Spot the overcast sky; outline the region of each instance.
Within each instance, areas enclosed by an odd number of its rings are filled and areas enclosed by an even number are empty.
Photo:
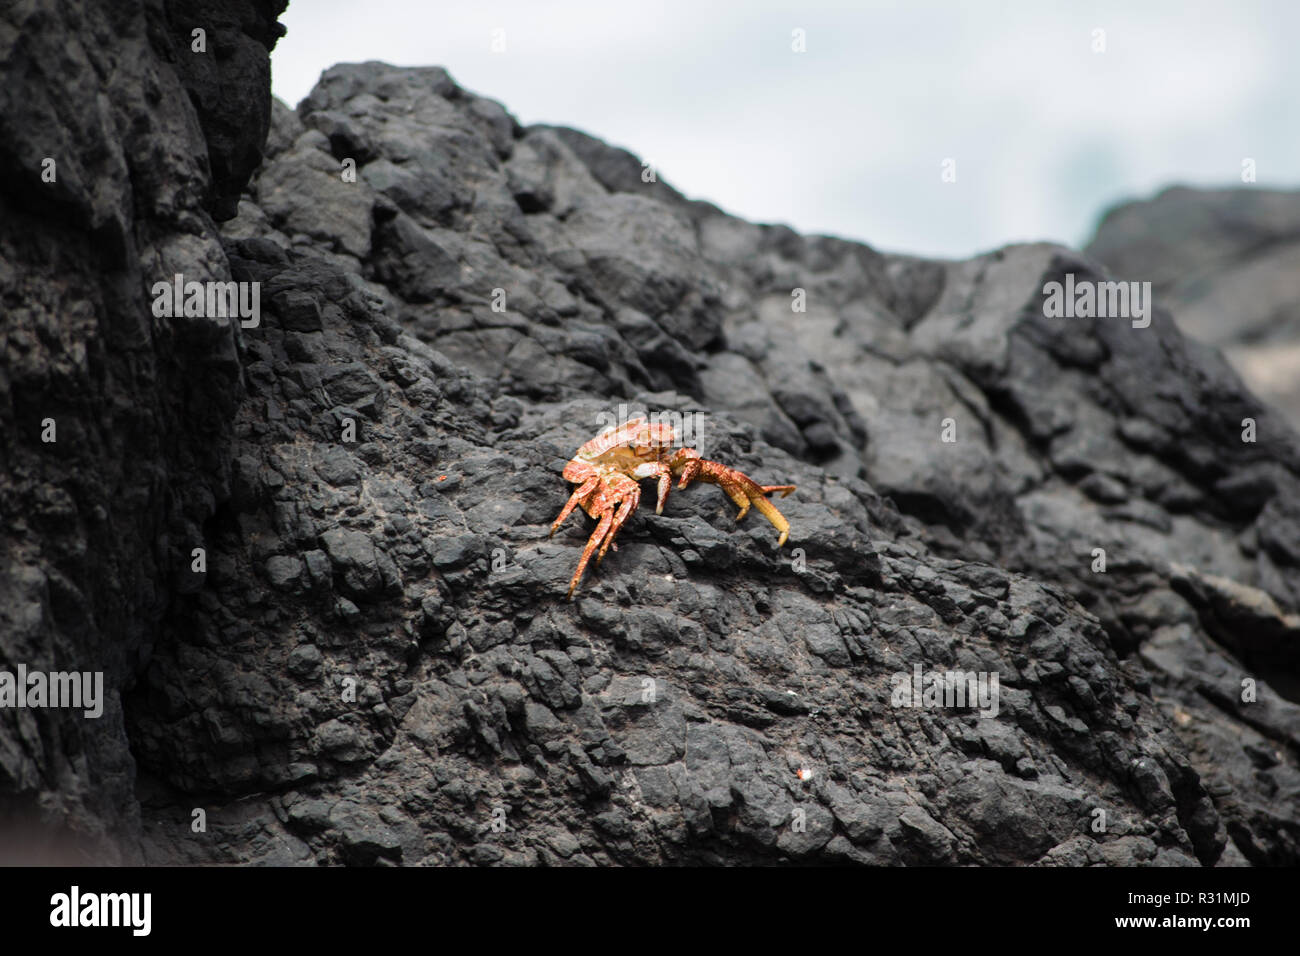
[[[1243,158],[1255,160],[1259,187],[1300,187],[1300,2],[1293,0],[1062,2],[1047,0],[905,0],[894,2],[727,0],[447,0],[293,0],[282,20],[289,31],[273,53],[273,91],[295,106],[330,64],[375,59],[401,65],[443,65],[462,86],[500,102],[522,123],[559,123],[586,131],[654,163],[662,177],[692,198],[704,198],[743,218],[862,240],[884,250],[961,258],[1015,241],[1048,239],[1080,246],[1107,205],[1175,183],[1240,186]],[[955,183],[941,180],[945,159],[955,160]],[[804,30],[806,53],[792,51],[794,30]],[[505,52],[491,50],[496,30],[504,30]],[[1102,29],[1105,52],[1093,50]]]

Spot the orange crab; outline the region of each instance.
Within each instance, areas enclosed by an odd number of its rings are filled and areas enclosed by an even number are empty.
[[[794,485],[761,486],[743,473],[715,461],[703,459],[694,448],[681,448],[670,454],[677,437],[671,425],[649,422],[639,416],[619,426],[607,429],[581,446],[563,470],[563,478],[578,485],[551,527],[552,536],[578,504],[599,523],[586,544],[568,591],[570,601],[591,556],[598,546],[597,565],[601,562],[620,528],[639,505],[641,479],[657,478],[657,514],[662,514],[673,476],[678,478],[679,490],[696,480],[718,485],[740,509],[735,520],[741,520],[753,504],[779,531],[778,547],[785,545],[790,524],[766,496],[777,491],[784,497],[796,489]]]

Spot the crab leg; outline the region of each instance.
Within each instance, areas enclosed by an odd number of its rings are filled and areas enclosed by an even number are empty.
[[[586,565],[597,546],[608,533],[613,522],[613,512],[612,507],[609,507],[602,513],[597,527],[588,540],[568,590],[568,599],[572,600],[573,594],[583,575]]]
[[[597,556],[597,564],[600,564],[618,532],[630,514],[635,511],[639,503],[640,492],[639,487],[633,485],[622,500],[609,532]]]
[[[577,505],[581,503],[599,486],[599,475],[594,474],[582,483],[572,494],[559,515],[551,525],[550,535],[553,536],[555,532]]]

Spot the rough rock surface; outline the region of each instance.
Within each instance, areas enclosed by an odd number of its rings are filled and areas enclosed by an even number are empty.
[[[1254,392],[1286,413],[1294,427],[1300,428],[1300,193],[1253,188],[1207,190],[1173,186],[1150,200],[1123,204],[1106,213],[1087,251],[1119,276],[1152,282],[1154,291],[1185,333],[1221,349]]]
[[[258,165],[270,117],[268,53],[283,30],[277,22],[286,0],[247,0],[224,4],[192,0],[17,4],[0,7],[0,309],[0,670],[101,670],[110,692],[103,717],[93,721],[66,710],[0,709],[0,847],[38,818],[49,830],[44,839],[60,859],[138,857],[139,809],[135,794],[136,768],[126,736],[121,696],[143,673],[171,601],[190,584],[181,572],[218,502],[231,497],[229,449],[244,376],[241,349],[228,320],[151,318],[149,284],[176,272],[229,279],[229,268],[213,218],[229,216],[250,172]],[[191,53],[192,31],[199,23],[206,32],[206,54]],[[53,420],[53,442],[42,441],[46,419]]]
[[[296,112],[275,104],[265,154],[232,221],[212,224],[221,199],[192,137],[221,142],[185,105],[185,71],[166,71],[152,5],[137,10],[136,93],[162,90],[181,118],[146,142],[179,165],[163,172],[126,151],[140,118],[108,116],[80,218],[57,219],[58,195],[6,192],[0,239],[4,548],[0,664],[103,666],[119,695],[102,721],[0,711],[0,790],[6,807],[98,843],[100,854],[143,861],[394,864],[869,863],[1181,865],[1300,863],[1296,639],[1300,638],[1300,439],[1215,354],[1186,340],[1162,311],[1147,330],[1110,320],[1046,320],[1042,284],[1063,272],[1100,276],[1096,263],[1062,247],[1022,245],[958,264],[883,255],[865,245],[746,223],[643,177],[638,159],[573,130],[519,126],[500,105],[459,89],[442,69],[335,66]],[[768,483],[798,483],[780,506],[794,527],[785,550],[756,512],[737,525],[728,499],[708,485],[673,492],[662,517],[643,507],[570,604],[564,592],[592,522],[578,514],[552,539],[548,526],[569,493],[559,468],[620,404],[693,415],[700,449]],[[262,324],[152,318],[145,290],[174,273],[261,282]],[[995,716],[956,706],[899,707],[895,674],[995,673],[1001,686]],[[119,259],[86,258],[114,155],[171,199],[104,206],[125,238]],[[5,139],[0,171],[28,169],[34,158]],[[38,439],[45,416],[60,421],[56,447]],[[191,548],[206,548],[206,571],[192,571]],[[1257,442],[1242,442],[1242,418],[1255,419]]]

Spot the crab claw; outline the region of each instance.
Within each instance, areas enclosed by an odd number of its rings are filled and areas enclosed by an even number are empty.
[[[662,514],[668,495],[673,475],[668,462],[660,460],[645,463],[633,469],[631,473],[632,477],[638,481],[649,478],[657,478],[656,514]]]
[[[783,498],[796,489],[795,485],[760,486],[744,473],[718,462],[700,458],[692,449],[684,449],[674,458],[674,471],[680,474],[678,489],[684,488],[692,481],[698,480],[718,485],[740,509],[736,516],[737,522],[747,514],[751,504],[758,509],[779,532],[778,547],[784,546],[790,530],[789,523],[766,495],[779,492]]]

